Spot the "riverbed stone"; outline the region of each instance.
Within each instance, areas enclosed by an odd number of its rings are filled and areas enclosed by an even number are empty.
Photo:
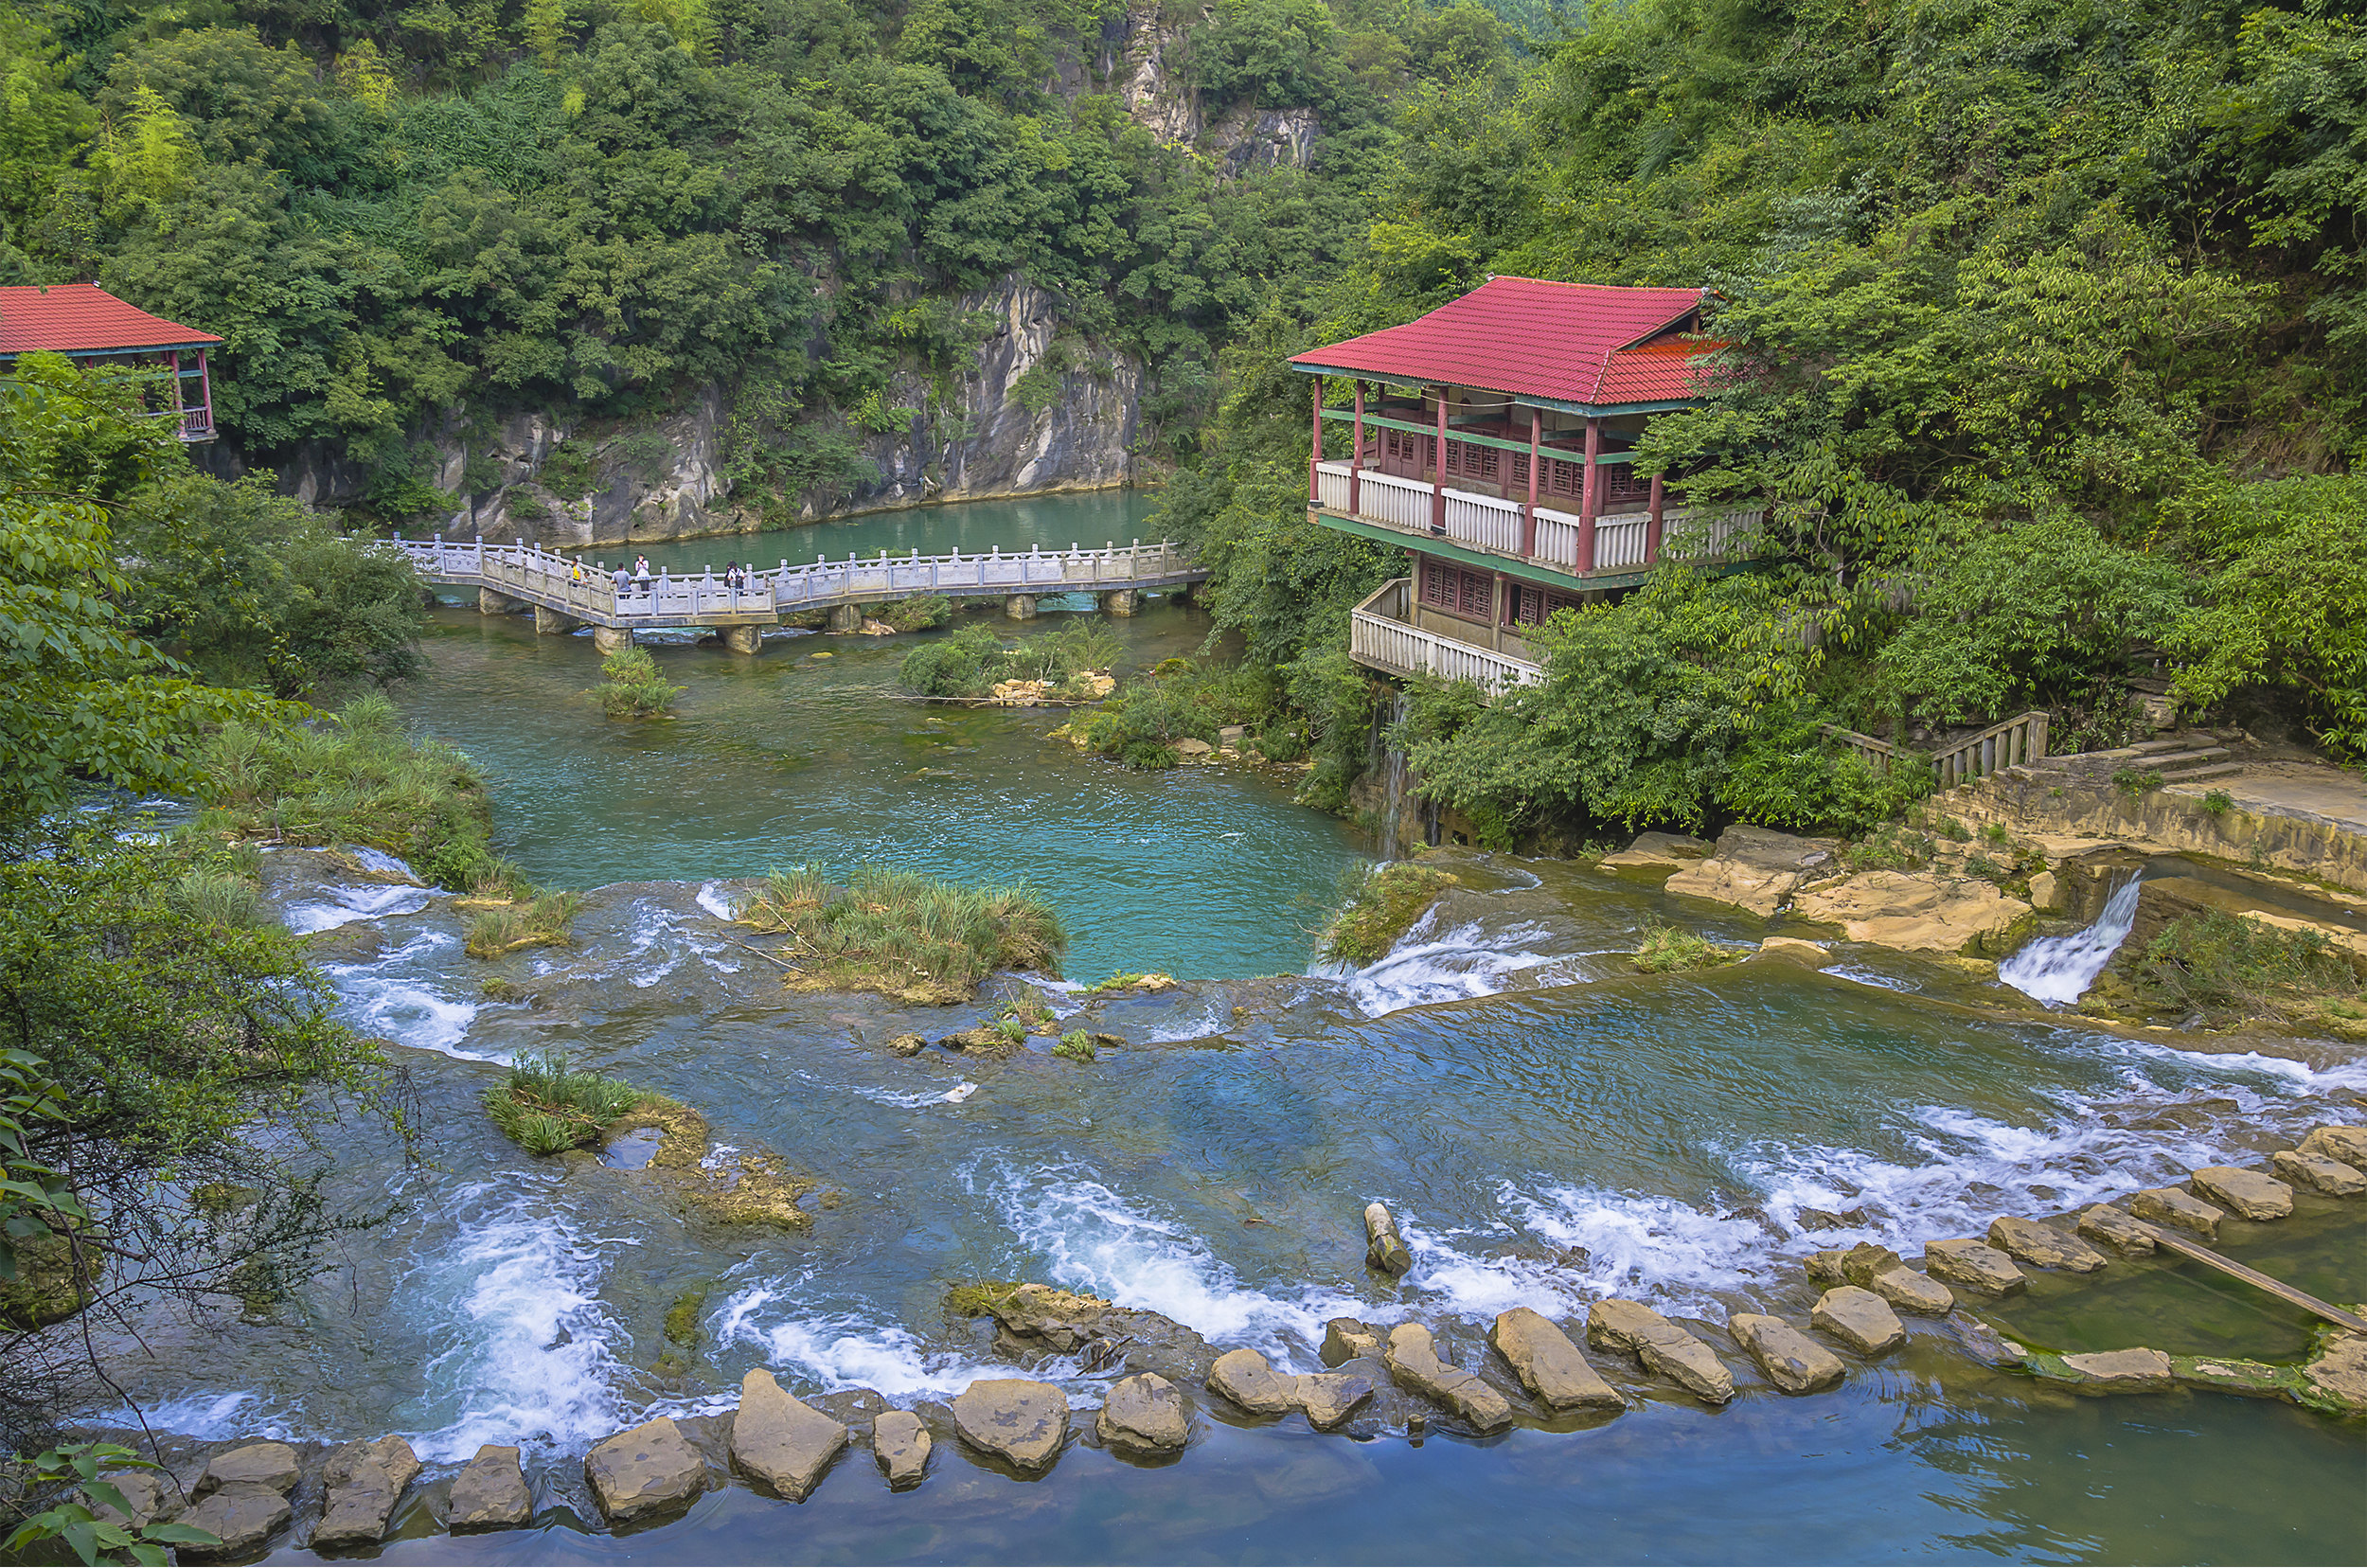
[[[1654,830],[1639,834],[1626,850],[1605,856],[1595,864],[1602,868],[1674,869],[1706,858],[1713,846],[1701,839]]]
[[[770,1370],[755,1367],[744,1376],[739,1405],[732,1417],[729,1444],[730,1458],[737,1468],[792,1502],[804,1500],[849,1439],[847,1426],[811,1408],[781,1387]]]
[[[2338,1161],[2291,1149],[2275,1151],[2271,1156],[2271,1165],[2276,1175],[2292,1185],[2308,1187],[2326,1196],[2355,1196],[2367,1190],[2367,1173]]]
[[[524,1475],[517,1446],[486,1444],[462,1468],[452,1484],[447,1525],[454,1534],[522,1527],[529,1522],[533,1513],[531,1493]]]
[[[1566,1333],[1551,1320],[1528,1308],[1515,1308],[1497,1315],[1490,1331],[1490,1343],[1538,1400],[1554,1410],[1591,1407],[1624,1408],[1625,1399],[1599,1375]]]
[[[2222,1210],[2180,1188],[2163,1187],[2139,1191],[2130,1200],[2131,1210],[2138,1219],[2158,1225],[2167,1225],[2194,1232],[2208,1239],[2216,1239],[2218,1223],[2226,1217]]]
[[[2000,1217],[1989,1226],[1986,1244],[2018,1261],[2038,1267],[2081,1274],[2097,1272],[2107,1267],[2109,1261],[2101,1252],[2056,1226],[2014,1217]]]
[[[917,1485],[924,1478],[933,1441],[927,1427],[915,1413],[893,1409],[881,1413],[874,1420],[872,1437],[875,1459],[892,1489],[903,1489]]]
[[[1293,1396],[1313,1428],[1320,1431],[1331,1431],[1346,1421],[1378,1392],[1374,1380],[1361,1372],[1342,1371],[1298,1375],[1293,1381]]]
[[[917,1033],[903,1033],[889,1041],[889,1047],[897,1056],[908,1058],[916,1055],[929,1043],[925,1037]]]
[[[1336,1367],[1349,1361],[1379,1355],[1383,1341],[1383,1331],[1354,1318],[1341,1317],[1326,1321],[1325,1337],[1319,1352],[1320,1358],[1326,1366]]]
[[[1210,1388],[1250,1415],[1283,1416],[1297,1408],[1292,1377],[1275,1372],[1259,1352],[1244,1347],[1226,1352],[1212,1364],[1207,1381]]]
[[[2018,1367],[2026,1364],[2029,1353],[2019,1343],[2005,1339],[1987,1324],[1960,1310],[1952,1312],[1944,1320],[1961,1349],[1969,1357],[1984,1364],[1996,1367]]]
[[[2305,1135],[2297,1148],[2303,1153],[2333,1160],[2358,1168],[2367,1169],[2367,1127],[2340,1125],[2322,1125]]]
[[[1367,1205],[1362,1215],[1368,1238],[1367,1267],[1394,1277],[1402,1276],[1412,1266],[1411,1255],[1402,1239],[1396,1221],[1384,1204],[1376,1202]]]
[[[1872,1292],[1899,1310],[1940,1317],[1954,1309],[1954,1297],[1948,1286],[1906,1266],[1895,1251],[1872,1243],[1861,1243],[1845,1250],[1841,1260],[1842,1275],[1848,1282]]]
[[[158,1472],[140,1469],[101,1472],[98,1479],[116,1488],[128,1506],[129,1512],[87,1496],[83,1500],[98,1521],[133,1530],[166,1517],[173,1501],[163,1478]]]
[[[312,1532],[310,1543],[315,1550],[344,1550],[374,1545],[382,1541],[403,1491],[422,1468],[405,1438],[393,1434],[371,1443],[350,1443],[332,1452],[326,1469],[327,1494],[322,1520]]]
[[[1735,1395],[1733,1376],[1707,1344],[1655,1311],[1637,1303],[1608,1298],[1590,1306],[1586,1336],[1590,1345],[1634,1354],[1646,1368],[1659,1373],[1708,1402],[1723,1404]]]
[[[951,1404],[955,1427],[962,1439],[982,1452],[1005,1460],[1024,1471],[1048,1469],[1058,1457],[1068,1433],[1069,1411],[1065,1396],[1056,1385],[1023,1379],[991,1379],[974,1381]]]
[[[2367,1416],[2367,1335],[2338,1329],[2327,1331],[2316,1355],[2302,1366],[2303,1401],[2314,1408],[2347,1417]],[[2367,1312],[2367,1305],[2359,1305],[2354,1310]]]
[[[1842,1267],[1843,1251],[1837,1248],[1824,1248],[1812,1252],[1804,1259],[1804,1270],[1810,1282],[1822,1286],[1829,1287],[1847,1283],[1847,1276]]]
[[[1736,1313],[1729,1318],[1729,1328],[1736,1341],[1758,1363],[1770,1381],[1781,1392],[1793,1395],[1808,1394],[1840,1382],[1845,1375],[1845,1366],[1839,1359],[1783,1319],[1767,1314]]]
[[[1157,1374],[1142,1373],[1121,1380],[1110,1387],[1103,1407],[1096,1417],[1095,1429],[1102,1441],[1112,1448],[1149,1452],[1176,1452],[1185,1447],[1191,1436],[1191,1409],[1181,1390]]]
[[[201,1495],[228,1485],[252,1485],[284,1494],[293,1489],[301,1472],[295,1450],[284,1443],[269,1441],[243,1445],[212,1456],[195,1490]]]
[[[658,1416],[593,1448],[584,1460],[585,1473],[604,1516],[613,1523],[632,1522],[685,1504],[703,1492],[708,1481],[704,1461],[670,1417]]]
[[[2028,1280],[2009,1256],[1983,1241],[1969,1238],[1950,1238],[1926,1242],[1926,1271],[1953,1284],[1961,1285],[1995,1297],[2025,1291]]]
[[[1902,1323],[1889,1303],[1869,1290],[1858,1286],[1841,1285],[1825,1291],[1812,1309],[1810,1326],[1838,1339],[1860,1355],[1878,1355],[1904,1343],[1907,1336]]]
[[[2238,1167],[2210,1167],[2194,1171],[2189,1182],[2198,1196],[2250,1221],[2268,1221],[2290,1216],[2293,1208],[2292,1187],[2272,1176]]]
[[[2062,1357],[2062,1365],[2074,1375],[2073,1384],[2088,1392],[2166,1392],[2176,1386],[2171,1359],[2162,1352],[2143,1346]]]
[[[220,1537],[220,1545],[205,1547],[184,1545],[177,1549],[185,1561],[217,1561],[251,1556],[260,1551],[269,1540],[290,1522],[294,1510],[284,1493],[271,1486],[237,1481],[220,1485],[182,1516],[178,1523]]]
[[[1441,1405],[1480,1433],[1493,1432],[1510,1424],[1513,1416],[1508,1400],[1476,1375],[1454,1366],[1438,1357],[1431,1330],[1423,1325],[1407,1323],[1393,1327],[1383,1362],[1397,1383]]]
[[[2098,1203],[2082,1212],[2077,1220],[2077,1229],[2082,1236],[2108,1243],[2125,1255],[2133,1256],[2148,1255],[2155,1251],[2156,1243],[2142,1224],[2129,1215],[2108,1204]]]

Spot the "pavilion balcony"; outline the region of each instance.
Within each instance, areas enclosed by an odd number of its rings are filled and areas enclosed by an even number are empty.
[[[1429,675],[1450,681],[1468,681],[1493,696],[1512,686],[1542,682],[1545,670],[1530,655],[1531,650],[1509,630],[1457,622],[1424,614],[1415,605],[1411,579],[1398,579],[1383,585],[1352,612],[1350,654],[1358,664],[1399,678]]]

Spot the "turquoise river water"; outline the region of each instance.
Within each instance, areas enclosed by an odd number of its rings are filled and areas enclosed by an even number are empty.
[[[1371,847],[1344,825],[1292,803],[1292,775],[1222,766],[1132,775],[1043,738],[1059,714],[926,707],[899,700],[893,668],[913,638],[778,636],[752,658],[685,642],[655,652],[684,695],[675,720],[615,725],[581,699],[597,669],[591,644],[457,608],[440,612],[409,716],[487,765],[509,850],[539,881],[596,888],[573,948],[470,961],[450,902],[286,860],[272,882],[293,925],[317,930],[348,1017],[397,1042],[417,1081],[435,1159],[414,1171],[357,1130],[342,1181],[406,1201],[304,1304],[266,1319],[153,1327],[121,1375],[159,1426],[199,1436],[409,1437],[438,1474],[489,1441],[522,1444],[547,1506],[533,1530],[453,1540],[418,1506],[381,1555],[390,1561],[2355,1561],[2367,1555],[2367,1434],[2282,1405],[2208,1395],[2085,1399],[1971,1364],[1931,1326],[1827,1395],[1787,1399],[1752,1376],[1720,1329],[1730,1310],[1807,1311],[1800,1257],[1814,1246],[1977,1235],[1995,1213],[2045,1215],[2278,1146],[2318,1120],[2361,1121],[2367,1065],[2333,1045],[2200,1051],[1980,1008],[1992,984],[1940,963],[1845,948],[1830,972],[1767,957],[1698,976],[1639,977],[1623,958],[1654,918],[1751,942],[1774,928],[1588,865],[1450,852],[1463,883],[1382,960],[1359,971],[1316,964],[1311,935]],[[1468,1366],[1494,1312],[1523,1303],[1569,1322],[1607,1293],[1637,1297],[1699,1325],[1742,1375],[1742,1396],[1715,1411],[1598,1357],[1638,1402],[1616,1419],[1523,1426],[1492,1440],[1338,1437],[1203,1411],[1204,1436],[1176,1464],[1146,1469],[1081,1445],[1034,1483],[974,1467],[943,1439],[925,1485],[892,1495],[858,1451],[801,1506],[723,1489],[660,1527],[614,1535],[584,1523],[566,1479],[586,1447],[649,1412],[722,1409],[751,1365],[809,1395],[869,1387],[906,1406],[945,1399],[994,1366],[992,1349],[942,1310],[946,1286],[981,1277],[1040,1279],[1155,1310],[1305,1370],[1330,1315],[1432,1322]],[[982,1012],[788,994],[724,919],[733,880],[801,860],[890,862],[965,878],[1026,878],[1051,894],[1073,932],[1069,977],[1161,969],[1187,983],[1159,996],[1058,1002],[1128,1042],[1084,1066],[1031,1050],[1004,1062],[884,1049],[898,1032],[950,1033]],[[475,1101],[515,1050],[550,1042],[701,1108],[721,1145],[774,1149],[821,1184],[810,1232],[705,1230],[614,1172],[528,1158],[489,1130]],[[2090,1298],[2048,1287],[1990,1315],[2002,1327],[2066,1349],[2128,1345],[2293,1357],[2307,1325],[2168,1263],[2118,1263]],[[688,547],[666,562],[1135,537],[1138,502],[1095,497],[918,513]],[[2231,1222],[2222,1242],[2337,1300],[2367,1297],[2355,1224],[2314,1199],[2285,1232]],[[1119,629],[1123,674],[1207,639],[1199,612],[1159,600]],[[1360,1210],[1378,1198],[1402,1218],[1416,1265],[1395,1285],[1364,1272]],[[686,1293],[703,1298],[695,1343],[668,1345],[664,1316]],[[1053,1364],[1080,1410],[1099,1403],[1095,1377]]]

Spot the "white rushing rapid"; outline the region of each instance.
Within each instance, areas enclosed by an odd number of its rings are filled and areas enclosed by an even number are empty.
[[[2085,992],[2129,935],[2139,897],[2141,875],[2134,873],[2113,892],[2098,919],[2085,930],[2066,936],[2035,938],[1999,966],[1999,979],[2038,1001],[2052,1005],[2070,1005]]]

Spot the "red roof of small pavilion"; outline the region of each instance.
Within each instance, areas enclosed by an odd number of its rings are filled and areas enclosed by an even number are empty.
[[[221,344],[222,338],[149,314],[90,283],[47,286],[0,286],[0,357],[42,350],[68,353],[152,348],[200,347]]]
[[[1694,369],[1698,358],[1724,345],[1697,335],[1667,335],[1694,315],[1707,294],[1704,290],[1590,285],[1501,276],[1414,321],[1293,356],[1291,364],[1308,371],[1370,375],[1392,381],[1458,385],[1592,407],[1689,401],[1701,395]]]

